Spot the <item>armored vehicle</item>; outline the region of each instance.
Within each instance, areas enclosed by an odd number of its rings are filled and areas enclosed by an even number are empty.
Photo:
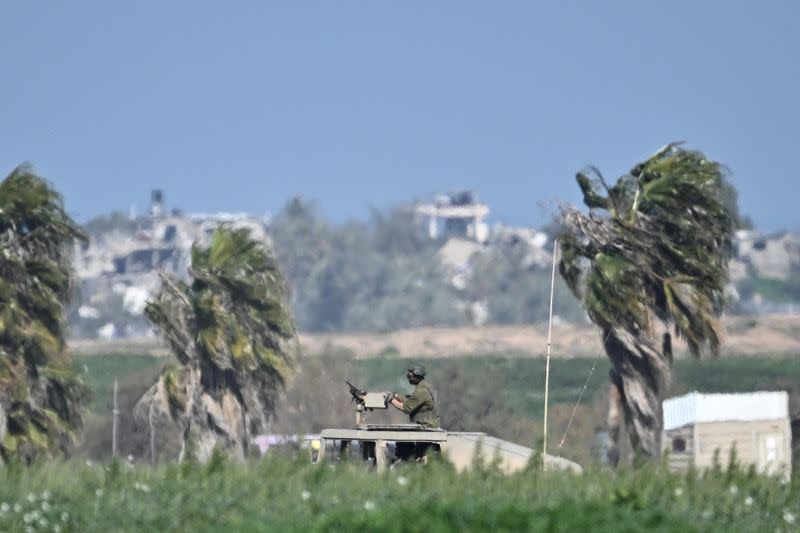
[[[355,405],[356,421],[354,429],[323,429],[317,442],[312,443],[312,462],[349,460],[363,460],[379,471],[407,462],[424,462],[433,454],[441,454],[460,471],[468,469],[473,465],[478,454],[487,463],[495,461],[503,472],[510,473],[523,469],[529,462],[534,454],[532,449],[480,432],[458,432],[428,428],[415,424],[369,424],[366,420],[367,413],[375,409],[386,409],[390,396],[386,393],[373,393],[358,389],[348,383]],[[583,471],[578,464],[556,456],[547,455],[542,458],[545,470],[568,470],[578,474]]]

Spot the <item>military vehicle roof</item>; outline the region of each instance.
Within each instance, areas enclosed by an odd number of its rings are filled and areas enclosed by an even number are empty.
[[[415,425],[413,428],[399,428],[392,426],[388,426],[384,429],[373,428],[355,429],[323,429],[320,436],[324,439],[365,440],[413,441],[442,442],[447,441],[447,432],[440,429],[423,428]]]

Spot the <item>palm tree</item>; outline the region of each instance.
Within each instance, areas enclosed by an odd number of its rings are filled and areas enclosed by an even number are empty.
[[[70,263],[73,241],[86,239],[79,226],[65,213],[61,196],[28,165],[21,165],[13,170],[0,184],[0,420],[1,428],[0,455],[5,460],[15,457],[27,461],[58,452],[66,452],[82,419],[80,406],[86,390],[79,378],[72,372],[72,363],[65,349],[65,305],[71,290],[72,271]]]
[[[591,320],[601,328],[606,352],[612,364],[609,427],[612,444],[610,456],[613,465],[619,461],[620,415],[624,416],[630,442],[637,455],[644,458],[658,457],[661,452],[660,438],[663,426],[661,401],[670,377],[672,361],[671,336],[667,331],[659,343],[658,332],[673,329],[696,357],[706,350],[716,355],[722,340],[718,317],[721,312],[734,230],[738,219],[734,192],[720,165],[699,152],[683,149],[677,144],[669,144],[621,178],[610,188],[598,170],[592,167],[576,176],[589,212],[585,214],[572,207],[562,208],[562,214],[567,230],[560,237],[562,253],[560,272],[572,291],[582,302]]]
[[[138,419],[144,419],[152,432],[154,415],[167,416],[181,432],[180,458],[190,455],[204,461],[216,446],[238,456],[245,456],[251,448],[251,437],[267,430],[269,415],[273,412],[277,398],[293,366],[298,349],[294,323],[287,306],[285,283],[272,255],[263,244],[252,239],[248,230],[222,226],[213,233],[208,246],[194,245],[191,254],[191,285],[162,276],[162,288],[147,305],[145,313],[167,340],[179,363],[177,367],[166,368],[157,382],[137,405]]]

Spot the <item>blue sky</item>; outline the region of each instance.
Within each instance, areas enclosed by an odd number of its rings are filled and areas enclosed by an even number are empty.
[[[573,174],[587,164],[595,164],[612,179],[668,141],[683,140],[729,166],[743,208],[763,230],[800,229],[800,173],[796,162],[800,137],[800,2],[781,2],[469,2],[322,1],[318,2],[104,2],[2,2],[0,11],[0,174],[28,159],[63,192],[69,211],[81,221],[112,209],[146,208],[151,188],[164,188],[168,206],[193,211],[275,212],[295,193],[315,200],[323,213],[337,221],[368,216],[370,206],[386,207],[443,190],[472,187],[493,208],[492,218],[514,224],[542,224],[561,201],[580,202]]]

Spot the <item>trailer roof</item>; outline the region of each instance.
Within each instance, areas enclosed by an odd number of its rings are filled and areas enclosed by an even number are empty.
[[[696,392],[665,400],[663,404],[664,430],[669,430],[691,424],[706,422],[737,421],[752,421],[771,420],[788,418],[788,408],[789,400],[787,392],[783,391],[767,392],[759,392],[724,394],[707,394]]]

